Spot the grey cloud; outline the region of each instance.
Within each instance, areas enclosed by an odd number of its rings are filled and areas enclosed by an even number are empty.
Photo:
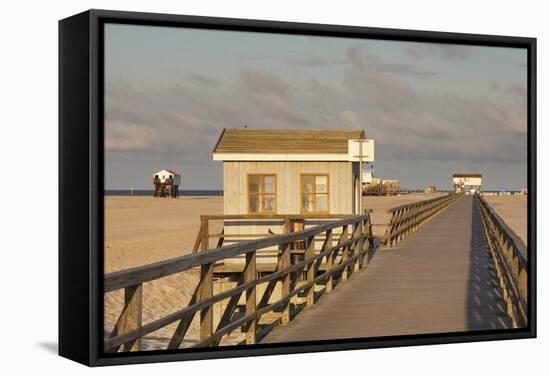
[[[249,111],[253,111],[260,115],[266,116],[272,120],[282,122],[288,126],[293,127],[300,125],[310,125],[309,121],[295,106],[291,99],[291,90],[288,84],[280,78],[267,73],[246,69],[242,69],[240,79],[242,86],[243,93],[249,101],[255,104],[254,109],[250,108]]]
[[[438,75],[433,71],[425,70],[410,64],[400,63],[378,63],[376,66],[379,71],[395,74],[400,74],[413,76],[424,77],[430,77]]]
[[[274,95],[283,98],[288,97],[288,90],[289,92],[288,84],[281,79],[270,74],[248,69],[241,69],[240,79],[246,89],[255,94],[261,94]]]
[[[421,43],[414,44],[406,48],[405,53],[410,57],[421,59],[433,57],[439,57],[448,60],[464,60],[473,54],[473,47],[461,45],[445,44],[436,43],[438,44]]]
[[[120,121],[105,121],[105,147],[107,150],[124,151],[130,151],[149,150],[153,148],[157,141],[157,134],[155,130],[149,126],[124,123]]]
[[[285,63],[296,66],[315,67],[319,67],[333,65],[338,65],[343,64],[347,61],[342,58],[331,58],[319,56],[296,56],[298,57],[293,57],[282,59]]]
[[[376,139],[377,146],[377,155],[384,160],[425,161],[454,161],[510,163],[524,162],[526,122],[525,109],[520,100],[510,103],[484,98],[467,98],[444,91],[436,92],[420,92],[414,89],[405,78],[383,72],[382,67],[385,62],[369,56],[355,46],[348,51],[352,68],[346,72],[344,87],[350,92],[346,97],[353,97],[354,109],[348,109],[340,114],[340,122],[345,126],[364,127],[368,137]],[[520,92],[520,88],[514,87],[514,91]],[[364,103],[361,109],[359,103]],[[495,88],[500,86],[495,83]]]
[[[393,109],[410,105],[416,100],[415,94],[409,82],[387,73],[382,72],[376,64],[362,53],[361,49],[356,46],[348,49],[347,54],[351,64],[351,68],[347,69],[345,73],[344,86],[348,88],[353,94],[373,103],[378,106],[387,109]]]
[[[205,87],[217,88],[221,86],[222,85],[222,81],[214,78],[208,77],[204,75],[197,73],[190,73],[189,76],[192,82],[201,85]]]
[[[344,78],[341,85],[334,87],[317,79],[306,79],[302,82],[288,82],[279,76],[260,68],[242,68],[236,81],[218,85],[205,76],[188,74],[188,79],[161,88],[135,87],[124,82],[109,82],[106,87],[106,146],[111,155],[128,163],[145,163],[161,167],[169,165],[173,167],[195,165],[204,170],[218,168],[209,155],[222,128],[240,127],[244,125],[251,127],[293,128],[298,127],[364,129],[368,137],[376,140],[377,161],[403,161],[403,168],[414,168],[416,162],[477,164],[490,163],[509,165],[525,164],[527,117],[522,93],[526,94],[525,85],[502,86],[499,82],[490,83],[491,87],[501,93],[490,98],[466,97],[452,93],[443,88],[437,92],[419,91],[413,84],[418,77],[428,78],[433,74],[414,65],[390,62],[372,55],[356,46],[349,49],[343,59],[345,63]],[[443,58],[459,58],[461,53],[436,51]]]

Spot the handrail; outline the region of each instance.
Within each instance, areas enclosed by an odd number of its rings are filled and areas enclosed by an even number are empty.
[[[528,323],[528,288],[527,284],[528,278],[528,271],[527,248],[525,244],[505,222],[500,217],[482,197],[475,195],[475,200],[480,211],[485,234],[487,239],[492,257],[494,261],[501,288],[503,289],[503,297],[507,304],[507,313],[512,320],[514,327],[526,327]]]
[[[388,226],[384,238],[383,243],[386,247],[390,248],[418,229],[421,225],[439,213],[457,199],[462,196],[461,192],[447,195],[400,206],[392,208],[386,211],[390,214]]]
[[[326,291],[331,292],[337,277],[344,282],[353,273],[363,268],[367,264],[369,250],[374,247],[370,215],[369,211],[365,214],[354,216],[309,228],[301,231],[233,244],[144,266],[106,274],[104,282],[104,292],[125,289],[125,305],[110,336],[104,343],[105,352],[117,352],[122,345],[125,351],[139,351],[141,347],[141,338],[147,334],[178,321],[178,325],[168,345],[169,349],[179,348],[195,314],[200,311],[200,341],[194,346],[210,346],[218,344],[222,336],[239,327],[246,328],[246,344],[256,343],[258,322],[262,315],[278,309],[282,311],[279,323],[285,324],[291,321],[290,310],[291,298],[305,292],[307,306],[316,304],[315,285],[324,283]],[[143,283],[190,269],[200,266],[200,281],[187,307],[145,325],[141,324]],[[213,271],[215,263],[238,255],[246,255],[244,270],[236,287],[213,295]],[[256,251],[271,246],[279,246],[278,263],[276,272],[259,277],[256,271]],[[213,321],[213,305],[230,297],[230,302],[215,329]],[[297,241],[304,241],[306,248],[303,261],[291,260],[291,245]],[[238,318],[234,315],[240,296],[246,294],[246,311],[244,317]],[[281,298],[272,304],[269,300],[277,282],[281,284]],[[256,286],[265,283],[269,284],[260,300],[256,302]],[[318,252],[315,248],[315,238],[324,235],[323,246]],[[336,245],[333,240],[333,230],[341,228]],[[323,259],[327,265],[323,274],[318,274]]]
[[[306,214],[239,214],[207,215],[200,215],[201,224],[198,231],[195,243],[191,253],[197,253],[200,249],[204,250],[209,249],[209,238],[218,238],[217,249],[223,245],[226,238],[263,237],[280,234],[265,233],[247,234],[236,234],[232,235],[224,233],[210,233],[210,221],[219,220],[252,220],[261,223],[268,220],[280,220],[286,223],[293,221],[318,220],[327,220],[350,218],[351,214],[324,214],[310,213]],[[365,212],[372,212],[372,210],[365,210]]]

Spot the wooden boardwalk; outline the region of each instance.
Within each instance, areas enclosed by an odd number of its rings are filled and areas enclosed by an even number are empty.
[[[323,295],[316,305],[304,309],[290,324],[277,327],[263,339],[261,343],[358,338],[381,336],[509,328],[513,326],[507,314],[493,261],[487,248],[479,211],[471,196],[463,196],[415,233],[391,250],[377,250],[372,256],[366,269],[354,275],[333,293]]]

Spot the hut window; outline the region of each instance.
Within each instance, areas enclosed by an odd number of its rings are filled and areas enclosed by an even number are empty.
[[[301,174],[301,211],[304,213],[312,212],[321,213],[329,213],[329,176],[325,174]]]
[[[248,175],[248,213],[276,213],[276,175],[260,174],[255,174],[253,175]]]

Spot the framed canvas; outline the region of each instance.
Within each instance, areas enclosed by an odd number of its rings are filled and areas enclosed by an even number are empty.
[[[91,10],[59,21],[59,240],[59,354],[90,366],[527,338],[536,337],[536,39],[529,38],[96,10]]]

